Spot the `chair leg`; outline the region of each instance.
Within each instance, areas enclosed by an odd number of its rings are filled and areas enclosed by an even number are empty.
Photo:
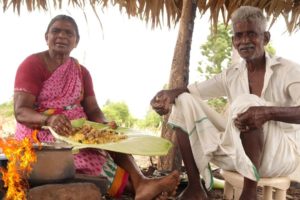
[[[273,199],[278,200],[286,200],[286,190],[284,190],[276,189],[275,194],[275,198]]]
[[[233,200],[233,190],[234,190],[232,185],[229,183],[225,181],[223,196],[223,199],[226,200]]]
[[[272,187],[268,186],[264,186],[263,189],[263,199],[266,200],[272,200]]]
[[[234,200],[239,200],[242,193],[242,189],[240,188],[236,188],[238,187],[234,188]]]

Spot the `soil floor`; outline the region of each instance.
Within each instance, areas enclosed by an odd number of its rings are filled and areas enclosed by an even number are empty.
[[[292,182],[292,183],[288,191],[287,192],[287,200],[300,200],[300,184]],[[213,190],[208,192],[209,199],[214,200],[223,200],[223,190],[221,189],[215,189]],[[105,197],[105,200],[134,200],[133,196],[129,195],[123,195],[122,197],[117,199],[115,198],[113,198]],[[186,183],[185,182],[181,182],[178,188],[177,194],[178,192],[178,194],[186,187]],[[259,187],[258,190],[258,200],[263,200],[262,192],[262,188]],[[219,174],[220,177],[217,178],[222,178],[221,176],[217,171],[213,173],[217,176],[215,176],[216,178]],[[173,199],[175,200],[177,198],[170,198],[170,200]]]
[[[155,167],[155,162],[156,162],[155,158],[143,157],[136,156],[135,158],[137,162],[137,163],[145,173],[145,175],[147,170],[152,171],[149,169],[153,168],[153,164]],[[300,183],[296,182],[292,182],[290,187],[287,192],[287,200],[300,200]],[[221,189],[214,189],[208,192],[209,198],[209,199],[214,200],[222,200],[223,198],[223,190]],[[113,199],[105,196],[105,200],[133,200],[134,198],[130,195],[123,195],[122,197],[118,199]],[[187,183],[183,177],[178,188],[177,194],[178,194],[182,191],[183,191],[187,184]],[[221,179],[223,179],[222,175],[219,173],[219,169],[215,169],[213,172],[214,177]],[[263,200],[262,195],[262,188],[258,186],[258,200]],[[158,173],[153,173],[152,176],[161,176],[159,175],[163,173],[160,173],[156,171]],[[171,198],[169,199],[174,199],[175,200],[175,198]]]

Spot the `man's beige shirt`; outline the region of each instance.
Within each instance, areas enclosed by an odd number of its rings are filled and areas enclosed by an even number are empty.
[[[261,98],[269,103],[269,105],[280,106],[300,106],[300,65],[286,59],[279,57],[272,57],[266,54],[266,70]],[[188,86],[190,93],[198,95],[203,99],[206,100],[211,98],[224,96],[228,98],[229,104],[242,94],[249,94],[248,74],[245,61],[241,61],[241,62],[225,70],[211,79],[203,82],[197,82]],[[300,131],[300,126],[286,123],[280,123],[280,126],[288,132],[298,130]]]

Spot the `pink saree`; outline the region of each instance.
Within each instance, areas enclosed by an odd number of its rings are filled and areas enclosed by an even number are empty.
[[[69,120],[81,118],[86,118],[83,108],[80,103],[83,97],[83,83],[82,79],[81,68],[78,62],[71,57],[67,62],[57,68],[47,80],[43,82],[42,88],[40,93],[37,97],[36,109],[38,112],[42,112],[48,115],[57,114],[63,114],[67,116]],[[74,155],[74,161],[77,172],[96,176],[101,175],[105,176],[108,178],[110,185],[109,193],[113,196],[119,196],[123,191],[128,179],[128,173],[117,166],[113,161],[107,152],[101,150],[87,149],[82,149],[79,153]],[[21,140],[26,137],[31,139],[32,142],[34,137],[32,135],[33,129],[29,128],[22,124],[17,123],[15,137],[17,140]],[[44,129],[38,131],[37,137],[40,142],[50,143],[55,141],[55,139],[49,131]]]
[[[44,82],[40,93],[37,98],[36,109],[37,111],[42,112],[49,115],[58,113],[66,115],[70,120],[78,118],[86,117],[82,107],[81,108],[80,102],[82,98],[83,91],[82,90],[82,79],[80,70],[80,66],[74,59],[70,58],[68,61],[59,67],[52,73],[51,77]],[[17,122],[15,137],[18,139],[22,139],[25,137],[32,138],[32,129],[29,128]],[[40,141],[45,142],[54,142],[55,140],[48,130],[40,130],[37,136]]]

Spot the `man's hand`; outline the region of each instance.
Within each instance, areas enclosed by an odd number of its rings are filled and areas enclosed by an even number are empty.
[[[150,104],[155,111],[160,115],[165,115],[169,113],[170,109],[169,110],[171,102],[174,102],[174,99],[171,99],[170,95],[168,94],[168,90],[162,90],[156,94],[150,102]]]
[[[171,106],[171,105],[175,103],[175,99],[181,94],[185,92],[189,92],[187,88],[185,86],[184,88],[180,88],[169,90],[162,90],[157,93],[150,102],[151,105],[154,110],[160,115],[165,115],[169,113]]]
[[[235,126],[241,131],[243,132],[248,131],[252,129],[258,129],[262,128],[263,124],[268,121],[270,120],[269,112],[267,112],[267,107],[263,106],[253,106],[255,107],[250,107],[246,112],[238,114],[236,119],[234,121]]]

